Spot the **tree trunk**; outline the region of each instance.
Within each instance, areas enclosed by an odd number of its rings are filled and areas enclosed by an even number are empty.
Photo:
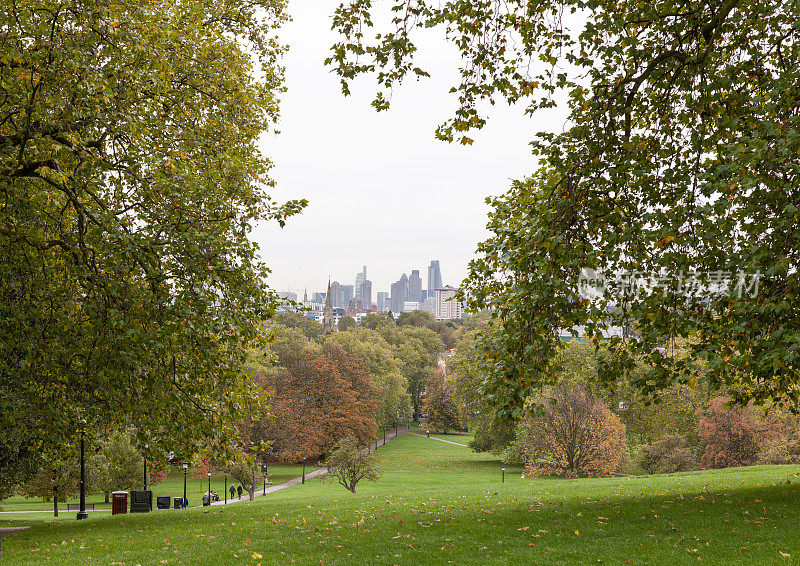
[[[105,500],[104,502],[107,504],[109,503],[109,492],[107,491],[104,492]]]
[[[54,490],[53,503],[54,501],[54,517],[58,517],[58,505],[57,490]]]

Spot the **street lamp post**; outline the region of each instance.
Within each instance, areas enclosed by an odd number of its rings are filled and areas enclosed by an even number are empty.
[[[211,503],[211,472],[210,469],[207,473],[208,481],[208,504],[210,507]]]
[[[301,483],[304,484],[305,484],[305,468],[306,462],[304,458],[303,463],[302,479]]]
[[[227,472],[225,472],[224,495],[225,500],[225,504],[227,504],[227,492],[228,494],[227,485]]]
[[[505,465],[502,465],[502,482],[500,483],[504,483],[505,467]]]
[[[188,466],[188,462],[183,461],[184,477],[184,491],[183,495],[182,508],[186,508],[188,506],[187,499],[187,480]]]
[[[147,452],[149,445],[145,443],[144,448],[144,474],[143,478],[144,482],[144,491],[147,491],[148,487],[147,463]]]
[[[88,514],[85,505],[85,420],[81,419],[81,423],[80,458],[80,508],[77,514],[77,519],[80,520],[88,518]]]

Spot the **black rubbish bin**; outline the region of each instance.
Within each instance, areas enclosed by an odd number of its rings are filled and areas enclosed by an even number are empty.
[[[157,509],[170,509],[170,496],[157,496],[156,503]]]
[[[152,510],[152,491],[148,490],[147,491],[141,490],[134,490],[130,492],[131,497],[130,504],[130,513],[148,512]]]
[[[183,497],[174,497],[173,501],[174,505],[174,509],[179,509],[183,507],[182,502]]]

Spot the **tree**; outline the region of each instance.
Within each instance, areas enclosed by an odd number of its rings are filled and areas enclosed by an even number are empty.
[[[349,436],[337,442],[326,462],[326,466],[329,478],[337,480],[339,484],[348,489],[351,493],[355,493],[357,484],[362,480],[375,481],[379,480],[379,474],[371,455],[359,451],[358,444],[355,438]]]
[[[143,489],[144,453],[134,445],[132,435],[136,432],[129,430],[115,431],[102,441],[102,446],[96,456],[90,460],[88,489],[92,492],[101,491],[105,493],[107,503],[109,493],[118,490],[131,491],[137,489]],[[153,479],[153,475],[149,474],[149,480]]]
[[[322,329],[322,325],[299,312],[292,312],[288,311],[279,315],[278,320],[285,326],[291,328],[296,328],[302,332],[309,340],[316,340],[320,337]]]
[[[411,399],[414,419],[418,419],[421,412],[422,402],[422,396],[430,372],[437,367],[438,357],[443,348],[442,340],[430,329],[410,326],[400,327],[393,325],[383,325],[379,330],[384,339],[392,346],[394,356],[400,363],[401,372],[408,382],[408,388]]]
[[[4,1],[0,16],[0,186],[3,199],[0,215],[0,486],[21,479],[8,477],[16,461],[73,448],[79,411],[91,431],[104,423],[135,423],[154,451],[192,453],[207,437],[229,438],[233,423],[254,405],[241,371],[246,346],[259,337],[261,320],[274,312],[278,300],[265,284],[266,270],[247,234],[258,220],[275,220],[281,224],[305,205],[304,200],[277,205],[268,196],[270,162],[257,150],[257,139],[277,118],[277,97],[283,86],[278,60],[283,50],[273,32],[285,18],[281,0],[199,3],[184,0],[56,2],[36,0],[25,4]]]
[[[337,326],[339,331],[346,331],[356,326],[356,322],[354,318],[349,316],[344,316],[340,318]]]
[[[63,501],[77,493],[80,485],[80,476],[77,458],[64,461],[50,462],[40,461],[38,469],[35,474],[29,477],[25,482],[20,485],[20,493],[27,497],[41,498],[45,501],[53,501],[54,516],[58,517],[59,510],[58,505],[59,500]]]
[[[543,396],[538,413],[527,418],[523,423],[523,434],[522,441],[528,457],[528,471],[535,474],[564,474],[571,477],[578,476],[602,477],[611,475],[617,469],[625,444],[625,427],[617,416],[609,411],[605,404],[577,384],[564,381],[555,386]]]
[[[450,430],[463,430],[463,426],[460,421],[459,414],[452,389],[445,380],[443,367],[438,371],[432,372],[429,378],[425,396],[426,425],[439,431],[446,433]]]
[[[777,421],[760,419],[754,412],[752,406],[729,406],[732,398],[721,396],[712,400],[706,413],[700,415],[700,434],[706,445],[701,460],[703,466],[709,468],[719,468],[751,465],[757,462],[762,446],[782,435]]]
[[[402,374],[400,361],[395,358],[392,347],[378,332],[362,326],[348,331],[332,334],[327,337],[327,343],[338,345],[360,359],[372,379],[372,385],[376,392],[377,408],[375,420],[379,427],[386,427],[394,425],[400,420],[407,420],[410,416],[410,396],[408,392],[408,381]]]
[[[709,386],[736,385],[731,391],[735,402],[799,396],[800,357],[795,355],[800,312],[795,306],[800,288],[797,173],[800,138],[795,71],[800,64],[799,6],[779,0],[664,0],[659,2],[507,1],[429,3],[399,0],[384,23],[370,0],[352,0],[335,11],[334,26],[341,34],[328,61],[341,78],[344,93],[357,75],[377,73],[379,91],[373,104],[379,109],[388,108],[391,89],[405,77],[428,75],[417,63],[417,35],[436,27],[463,56],[459,83],[452,88],[460,100],[454,116],[436,130],[440,139],[470,144],[469,132],[487,123],[480,109],[502,100],[524,107],[528,115],[557,106],[566,110],[564,130],[539,133],[533,143],[540,167],[502,196],[490,199],[489,238],[479,245],[463,290],[470,309],[491,308],[499,324],[484,338],[485,394],[511,417],[524,413],[524,400],[553,378],[547,368],[561,345],[558,329],[580,326],[597,342],[613,323],[635,330],[638,340],[611,339],[612,356],[602,364],[601,378],[615,380],[640,356],[647,358],[649,372],[635,384],[646,393],[686,381],[693,362],[707,361]],[[660,348],[672,337],[692,337],[687,360],[665,356]],[[580,276],[602,282],[600,294],[580,294]],[[648,288],[641,288],[636,280],[648,278]]]
[[[240,460],[226,467],[227,473],[247,491],[250,501],[254,500],[256,486],[260,484],[264,478],[259,466],[253,462],[245,459],[246,460]]]
[[[294,462],[323,455],[341,438],[350,434],[365,444],[375,437],[375,393],[364,365],[359,359],[335,344],[328,344],[323,348],[302,338],[303,342],[295,341],[301,334],[295,329],[275,329],[275,351],[278,364],[263,375],[262,388],[272,391],[271,418],[261,419],[261,434],[270,443],[275,457]]]
[[[455,321],[442,322],[435,319],[433,314],[427,311],[417,310],[401,313],[395,322],[399,326],[415,326],[432,330],[438,334],[447,349],[453,348],[456,342],[454,332],[456,325]]]
[[[375,330],[379,330],[388,326],[394,326],[395,322],[390,312],[386,315],[371,313],[366,315],[361,321],[360,327]]]

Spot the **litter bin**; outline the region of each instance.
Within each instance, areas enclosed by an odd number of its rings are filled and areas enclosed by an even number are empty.
[[[182,498],[180,497],[175,497],[174,500],[174,509],[179,509],[183,507],[182,502]]]
[[[128,491],[116,491],[112,493],[112,515],[121,514],[127,514]]]
[[[157,496],[156,503],[157,509],[170,509],[170,496]]]
[[[148,490],[147,491],[141,490],[135,490],[130,492],[131,497],[130,512],[133,513],[148,512],[152,510],[152,491]]]

